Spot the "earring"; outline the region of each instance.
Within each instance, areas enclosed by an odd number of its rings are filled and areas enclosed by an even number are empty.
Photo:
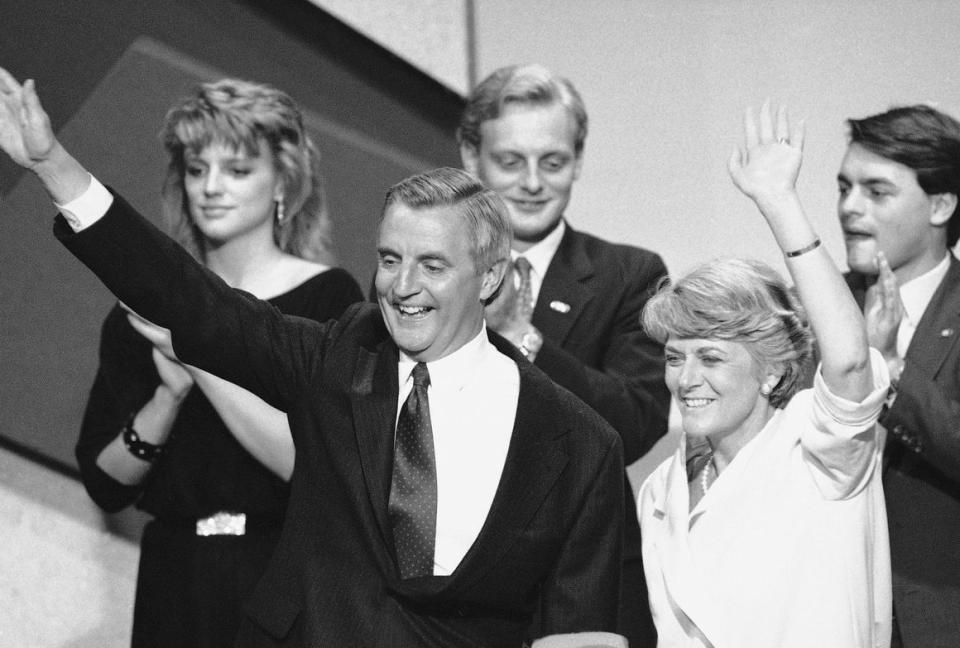
[[[280,198],[275,201],[276,203],[276,221],[278,225],[283,225],[285,218],[285,209],[283,200],[284,199]]]
[[[761,385],[759,390],[761,395],[766,398],[769,397],[772,391],[772,387],[768,384],[765,383]]]

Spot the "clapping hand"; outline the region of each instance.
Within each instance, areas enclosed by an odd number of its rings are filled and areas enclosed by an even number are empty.
[[[775,119],[768,99],[760,109],[759,125],[751,107],[747,109],[744,119],[744,145],[734,150],[728,162],[728,170],[735,185],[746,195],[755,201],[780,198],[794,193],[802,159],[804,132],[802,121],[791,129],[786,108],[782,106],[777,109]]]
[[[899,326],[904,314],[904,309],[901,299],[897,280],[883,252],[879,252],[877,257],[878,277],[874,284],[866,292],[864,315],[869,344],[880,351],[888,361],[899,360],[896,345]]]
[[[4,69],[0,67],[0,148],[9,155],[14,162],[28,169],[33,169],[36,165],[49,159],[58,143],[53,133],[48,116],[42,107],[36,93],[33,80],[27,80],[22,86]]]
[[[133,328],[145,338],[153,344],[152,357],[162,382],[175,396],[183,396],[194,385],[194,379],[188,368],[180,362],[176,356],[172,346],[171,334],[168,329],[158,326],[144,319],[123,305],[128,313],[127,318]]]
[[[487,326],[517,345],[525,330],[529,329],[532,316],[532,309],[529,304],[525,304],[523,296],[516,286],[515,279],[516,271],[512,263],[504,277],[500,288],[493,300],[486,305],[484,314]]]

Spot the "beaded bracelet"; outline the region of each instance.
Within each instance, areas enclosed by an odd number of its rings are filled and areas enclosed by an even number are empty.
[[[788,258],[794,258],[800,256],[816,249],[821,245],[821,240],[818,236],[813,242],[803,247],[796,250],[784,252],[785,256]]]
[[[141,440],[137,432],[134,430],[133,425],[136,413],[132,413],[126,422],[123,429],[122,436],[125,446],[131,454],[140,459],[147,462],[152,462],[164,453],[164,446],[154,444]]]

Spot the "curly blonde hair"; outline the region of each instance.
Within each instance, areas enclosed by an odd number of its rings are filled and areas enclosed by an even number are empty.
[[[305,129],[300,111],[289,95],[270,86],[236,79],[224,79],[200,85],[193,94],[184,98],[168,111],[160,137],[170,159],[163,189],[164,211],[175,238],[198,258],[203,258],[202,236],[190,217],[184,185],[187,153],[197,154],[212,143],[221,143],[252,156],[259,155],[261,142],[270,148],[283,184],[285,217],[282,222],[274,222],[274,238],[278,246],[286,252],[306,259],[329,264],[333,262],[330,241],[330,221],[319,166],[319,153]]]

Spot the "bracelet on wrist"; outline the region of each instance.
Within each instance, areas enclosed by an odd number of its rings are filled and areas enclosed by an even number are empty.
[[[784,254],[787,258],[795,258],[817,249],[821,244],[821,239],[817,236],[813,242],[801,248],[790,251],[785,251]]]
[[[153,462],[164,453],[164,446],[150,443],[141,439],[133,427],[133,423],[137,413],[132,413],[122,429],[122,439],[128,451],[137,458],[147,462]]]

